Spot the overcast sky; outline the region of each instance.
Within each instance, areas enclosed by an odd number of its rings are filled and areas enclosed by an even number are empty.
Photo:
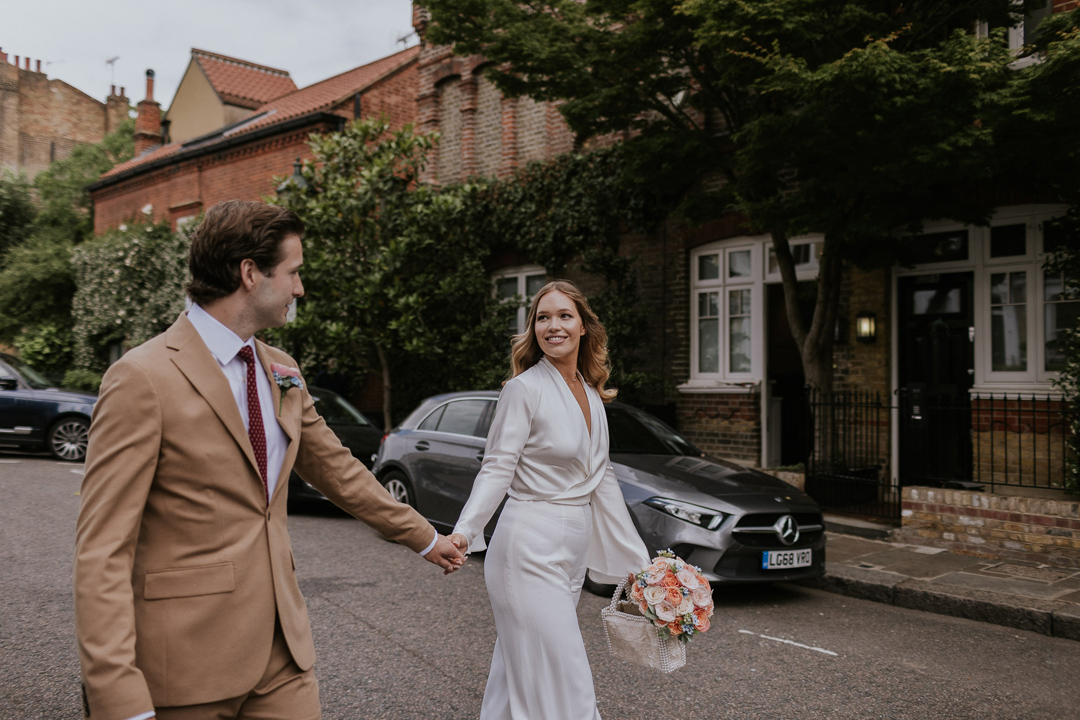
[[[43,70],[50,78],[61,79],[100,101],[106,98],[111,84],[124,87],[133,104],[145,97],[145,70],[155,69],[155,99],[167,110],[195,47],[288,71],[299,88],[390,54],[418,42],[411,25],[411,3],[407,0],[146,0],[5,0],[0,18],[0,46],[13,63],[15,55],[32,58],[32,70],[40,58]],[[105,61],[118,58],[111,67]]]

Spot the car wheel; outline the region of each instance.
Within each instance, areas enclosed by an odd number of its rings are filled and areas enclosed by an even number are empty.
[[[402,473],[394,470],[383,477],[382,482],[394,500],[411,506],[415,508],[415,498],[408,478]]]
[[[81,462],[86,458],[88,440],[89,422],[82,418],[76,417],[68,417],[61,420],[53,426],[48,435],[48,449],[55,459],[66,461]]]
[[[610,598],[614,595],[617,585],[613,584],[600,583],[593,580],[587,570],[584,581],[584,588],[592,594],[604,597]]]

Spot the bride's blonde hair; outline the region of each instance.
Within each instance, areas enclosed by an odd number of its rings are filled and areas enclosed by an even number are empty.
[[[587,382],[596,388],[604,402],[609,402],[617,396],[617,389],[605,387],[611,372],[608,356],[606,330],[589,305],[586,297],[573,283],[565,280],[555,280],[545,285],[533,298],[529,308],[524,331],[514,337],[511,354],[512,366],[511,377],[515,377],[539,362],[543,354],[535,335],[535,326],[539,303],[544,296],[555,291],[563,293],[574,302],[585,329],[585,334],[581,337],[577,361],[577,368]]]

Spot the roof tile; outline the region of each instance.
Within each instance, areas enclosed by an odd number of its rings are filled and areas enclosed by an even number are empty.
[[[192,48],[192,58],[200,65],[211,84],[224,102],[252,109],[262,104],[295,90],[296,85],[287,71],[268,67],[218,54]]]

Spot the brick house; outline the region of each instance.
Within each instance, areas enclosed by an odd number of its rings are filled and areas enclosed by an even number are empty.
[[[901,495],[917,486],[955,486],[958,506],[1024,486],[1061,487],[1065,427],[1052,382],[1063,360],[1056,344],[1059,331],[1080,316],[1080,296],[1043,270],[1043,261],[1060,243],[1051,221],[1066,209],[1033,197],[1002,198],[988,228],[928,222],[921,240],[922,258],[915,266],[866,271],[848,267],[843,278],[834,354],[836,390],[850,395],[826,417],[833,423],[833,446],[846,452],[846,468],[819,471],[810,489],[823,505],[853,513],[901,518]],[[768,468],[802,463],[824,432],[823,408],[817,407],[812,422],[799,357],[788,328],[780,276],[768,236],[748,233],[738,218],[726,217],[695,227],[667,226],[653,236],[623,236],[620,253],[635,258],[643,307],[643,335],[651,339],[646,370],[663,379],[663,391],[651,405],[702,450],[749,465]],[[437,160],[429,166],[429,180],[446,184],[474,175],[505,176],[524,163],[575,149],[575,139],[552,104],[504,97],[483,77],[483,57],[455,58],[449,48],[422,45],[418,64],[420,128],[443,134]],[[1080,536],[1045,534],[1060,517],[1045,518],[1040,542],[1000,528],[1021,518],[979,519],[999,524],[981,534],[956,518],[966,512],[937,499],[933,512],[904,499],[905,531],[913,540],[1041,558],[1060,551],[1080,564]],[[547,279],[546,269],[517,257],[490,268],[497,294],[530,297]],[[792,240],[800,283],[816,279],[821,235]],[[1071,10],[1077,3],[1057,1],[1009,32],[1014,48],[1047,13]],[[414,25],[423,40],[428,14],[414,3]],[[1076,514],[1075,501],[1052,511]],[[587,292],[593,279],[575,277]]]
[[[296,159],[310,155],[306,140],[311,133],[335,131],[350,119],[386,114],[395,128],[416,120],[416,60],[419,49],[414,47],[261,103],[238,120],[201,135],[162,144],[161,108],[153,99],[153,72],[148,70],[146,98],[138,103],[136,126],[136,157],[110,170],[89,188],[95,211],[95,233],[100,233],[136,216],[169,221],[173,229],[215,203],[227,199],[257,200],[274,193],[273,177],[289,174]],[[267,70],[235,66],[227,84],[211,69],[217,93],[227,88],[229,97],[254,97],[265,90]],[[187,90],[183,98],[179,91],[168,112],[176,122],[190,113],[183,103],[185,97],[198,106],[207,99]],[[215,68],[204,51],[193,51],[192,66],[198,61],[199,74],[206,67]],[[193,71],[191,64],[180,89],[185,85]],[[287,85],[279,78],[279,89]]]
[[[41,60],[36,60],[31,70],[31,58],[15,55],[13,61],[9,61],[9,55],[0,48],[0,169],[6,169],[14,174],[25,173],[31,180],[54,161],[66,158],[77,145],[99,143],[106,134],[117,129],[128,117],[129,103],[122,87],[117,95],[115,85],[103,103],[61,80],[48,78],[41,68]]]

